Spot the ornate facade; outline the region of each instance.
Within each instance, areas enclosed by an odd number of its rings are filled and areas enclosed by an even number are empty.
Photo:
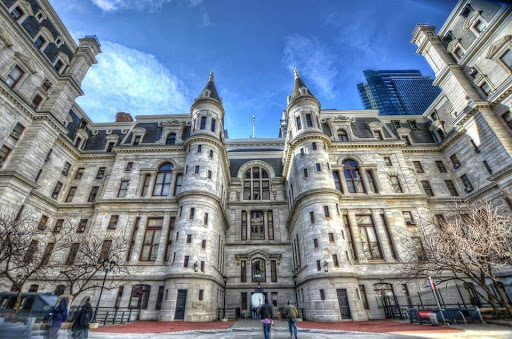
[[[376,110],[324,110],[296,71],[292,90],[281,117],[278,139],[227,139],[224,127],[224,109],[212,75],[187,114],[135,116],[120,112],[113,123],[93,123],[75,102],[83,79],[101,49],[95,37],[84,37],[77,45],[46,0],[1,0],[0,11],[0,204],[35,211],[44,217],[48,233],[63,219],[80,218],[76,239],[93,232],[108,238],[112,228],[122,231],[132,244],[125,259],[136,270],[132,276],[119,276],[124,289],[105,292],[101,304],[140,307],[142,319],[206,321],[216,319],[225,297],[227,309],[238,308],[246,318],[263,292],[278,309],[290,301],[298,303],[310,320],[333,321],[344,319],[362,320],[386,317],[383,306],[389,298],[402,305],[428,300],[429,293],[424,282],[403,281],[394,269],[405,252],[403,238],[416,236],[416,220],[423,215],[438,216],[450,211],[454,198],[496,198],[510,209],[512,189],[512,24],[511,5],[486,1],[460,1],[438,33],[429,25],[417,25],[412,39],[435,72],[435,84],[444,90],[422,116],[380,116]],[[54,291],[56,282],[38,282],[40,291]],[[470,292],[460,286],[460,295],[470,303]],[[510,272],[503,272],[505,284],[510,291]],[[452,293],[446,293],[445,299],[458,298]]]

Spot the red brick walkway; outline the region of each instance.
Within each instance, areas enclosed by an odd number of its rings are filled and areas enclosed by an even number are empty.
[[[194,330],[207,330],[216,329],[221,330],[231,328],[234,323],[233,321],[223,322],[169,322],[147,321],[142,321],[126,324],[107,326],[92,330],[90,331],[96,332],[119,333],[131,333],[135,334],[152,333],[176,332]]]
[[[346,322],[316,322],[306,321],[297,323],[299,328],[308,329],[338,330],[341,331],[352,331],[376,333],[413,332],[434,333],[459,333],[464,331],[459,329],[447,328],[439,326],[424,325],[405,323],[389,320],[378,320],[376,321]]]

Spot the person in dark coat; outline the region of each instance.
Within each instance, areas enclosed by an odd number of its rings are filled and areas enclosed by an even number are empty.
[[[72,326],[72,338],[79,339],[88,338],[89,323],[91,319],[92,315],[92,308],[90,304],[90,297],[86,297],[85,303],[81,308],[76,317]]]
[[[269,339],[270,337],[270,333],[271,327],[273,323],[273,313],[272,306],[268,303],[268,299],[265,295],[265,300],[264,304],[259,307],[258,312],[261,316],[261,321],[263,325],[263,330],[265,339]]]
[[[58,331],[59,331],[63,322],[66,321],[68,313],[68,297],[63,296],[65,297],[61,297],[52,313],[49,329],[48,328],[49,334],[49,339],[57,339],[59,335],[58,336]]]

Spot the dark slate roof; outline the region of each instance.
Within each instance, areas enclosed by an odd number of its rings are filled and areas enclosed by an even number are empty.
[[[228,151],[228,153],[246,152],[256,152],[273,151],[283,151],[283,149],[279,149],[275,148],[276,149],[270,148],[255,148],[253,149],[237,149]]]
[[[386,135],[386,137],[392,137],[397,138],[397,135],[395,129],[393,127],[392,123],[388,122],[390,123],[385,123],[385,124],[388,128],[389,129],[385,129],[385,134],[390,134],[386,132],[388,131],[386,130],[388,130],[392,131],[392,135]]]
[[[191,131],[191,127],[187,125],[186,125],[184,129],[183,130],[181,138],[183,141],[187,139],[190,135]]]
[[[323,133],[327,135],[328,137],[332,137],[331,129],[329,127],[327,123],[322,123],[321,126],[322,124],[322,129]]]
[[[294,85],[291,95],[291,97],[292,99],[300,95],[299,89],[303,87],[305,87],[307,91],[307,95],[314,96],[310,90],[307,87],[302,80],[297,74],[295,78]]]
[[[262,158],[260,159],[256,158],[252,158],[250,159],[230,159],[230,171],[231,177],[236,177],[238,173],[238,172],[242,165],[249,161],[258,160],[263,161],[269,164],[273,169],[276,175],[276,177],[281,177],[282,175],[283,168],[281,159],[273,158]]]
[[[81,119],[74,111],[70,110],[69,115],[70,116],[72,121],[66,126],[67,131],[68,131],[67,135],[69,139],[74,140],[76,134],[76,130],[79,128]]]
[[[98,133],[95,135],[91,135],[91,136],[87,141],[86,145],[84,148],[85,151],[92,150],[104,150],[106,146],[106,136],[107,138],[106,130],[98,130]],[[116,134],[120,136],[119,140],[122,140],[123,136],[121,133],[121,130],[112,130],[112,134]]]
[[[158,126],[158,122],[153,122],[151,123],[137,123],[135,127],[135,128],[140,127],[145,128],[146,132],[142,141],[143,145],[145,143],[155,143],[159,140],[160,140],[162,132],[162,128]],[[131,141],[130,137],[129,139],[126,139]]]
[[[410,136],[411,134],[411,138],[414,143],[435,143],[435,140],[434,140],[432,135],[428,128],[428,124],[426,122],[424,123],[417,122],[417,127],[418,125],[419,130],[412,130]]]
[[[208,81],[208,82],[203,90],[210,90],[210,98],[214,99],[220,102],[220,98],[217,91],[213,80]]]
[[[373,138],[373,134],[372,133],[368,127],[368,124],[372,122],[377,122],[380,120],[376,118],[356,118],[354,122],[351,127],[354,134],[356,136],[360,138]]]

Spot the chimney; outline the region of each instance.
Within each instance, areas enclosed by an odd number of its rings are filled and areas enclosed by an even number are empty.
[[[130,113],[122,112],[118,112],[115,117],[115,122],[133,122],[134,120],[131,115]]]

